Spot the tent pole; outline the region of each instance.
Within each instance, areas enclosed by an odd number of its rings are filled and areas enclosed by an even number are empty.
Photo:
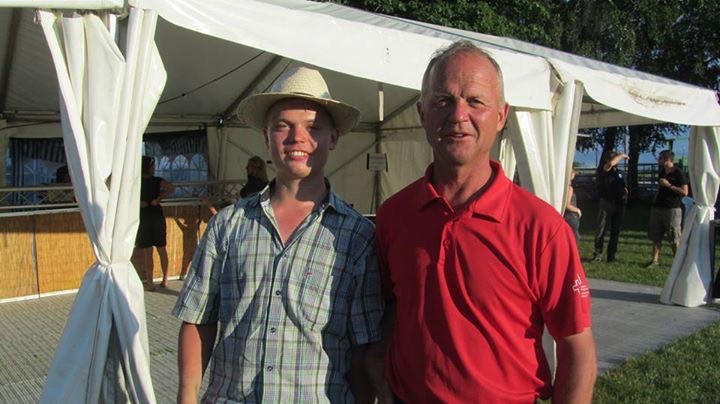
[[[631,195],[633,191],[632,186],[629,180],[629,171],[630,163],[626,159],[625,164],[625,178],[626,186],[628,191],[628,195]],[[629,126],[625,132],[624,141],[624,151],[626,155],[630,155],[629,143],[630,131]]]
[[[219,142],[218,159],[216,173],[218,180],[226,180],[226,160],[228,144],[228,136],[223,126],[217,126],[217,133],[219,136]]]
[[[375,133],[375,153],[380,153],[381,151],[380,143],[382,138],[382,125],[384,121],[384,91],[382,82],[378,82],[378,122]],[[381,174],[379,170],[376,170],[374,177],[374,188],[373,197],[374,195],[373,205],[370,212],[375,213],[381,202],[380,190]]]
[[[381,173],[379,170],[376,170],[374,176],[374,184],[373,199],[371,208],[370,213],[376,213],[381,201],[380,191]],[[381,148],[382,130],[379,125],[375,133],[375,153],[381,153]]]

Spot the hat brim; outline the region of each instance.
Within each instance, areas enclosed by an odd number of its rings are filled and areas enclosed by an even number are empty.
[[[260,93],[249,97],[242,101],[238,107],[238,114],[241,120],[254,129],[261,131],[266,127],[266,114],[270,107],[280,100],[294,98],[312,101],[324,107],[332,117],[336,127],[341,134],[345,134],[354,128],[359,118],[359,110],[352,106],[338,101],[320,98],[304,94],[290,93]]]

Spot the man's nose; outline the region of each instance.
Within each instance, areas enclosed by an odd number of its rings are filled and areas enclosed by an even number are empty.
[[[466,102],[461,99],[453,104],[451,115],[451,120],[454,122],[463,122],[467,120],[468,116],[468,106]]]
[[[306,141],[309,136],[309,131],[305,127],[301,126],[292,126],[289,131],[287,141],[294,143],[302,142]]]

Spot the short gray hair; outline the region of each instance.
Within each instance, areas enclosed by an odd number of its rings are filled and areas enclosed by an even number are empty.
[[[429,89],[431,72],[436,65],[456,55],[465,53],[470,54],[475,54],[485,58],[489,61],[495,70],[498,78],[497,83],[497,89],[501,103],[505,103],[504,92],[504,84],[503,75],[500,66],[492,56],[482,49],[476,46],[473,42],[466,40],[459,40],[443,48],[436,50],[429,62],[422,79],[421,96],[421,100],[423,100]]]

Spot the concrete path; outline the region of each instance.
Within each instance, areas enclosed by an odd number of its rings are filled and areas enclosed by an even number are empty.
[[[597,347],[599,372],[621,364],[629,357],[656,350],[678,338],[689,335],[715,322],[720,320],[720,308],[707,306],[694,308],[664,305],[658,302],[661,288],[617,282],[591,279],[590,283],[592,299],[593,331]]]
[[[676,339],[690,334],[720,319],[720,309],[705,307],[692,309],[658,304],[659,288],[590,279],[593,302],[593,330],[597,343],[600,372],[621,364],[628,358],[654,350]],[[0,403],[34,403],[38,400],[47,372],[75,295],[64,295],[31,300],[0,304]],[[176,362],[178,322],[169,315],[181,283],[177,281],[171,281],[170,289],[146,294],[147,317],[151,352],[151,371],[156,396],[159,403],[174,403],[177,385]]]

